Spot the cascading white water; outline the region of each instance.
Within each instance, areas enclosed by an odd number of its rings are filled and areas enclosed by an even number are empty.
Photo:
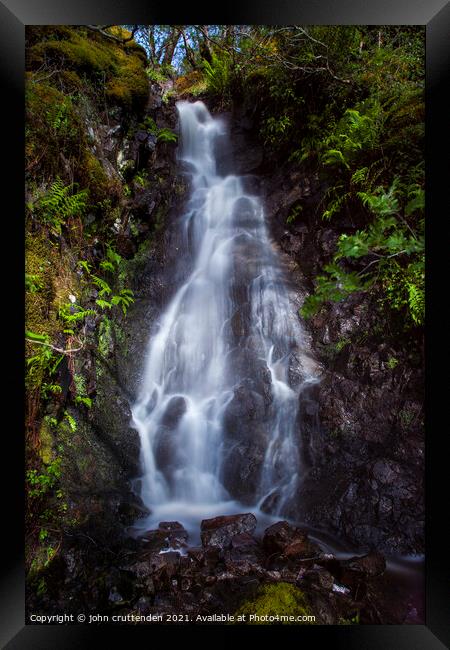
[[[162,314],[158,329],[151,334],[140,395],[132,409],[133,423],[140,435],[142,468],[141,497],[152,512],[150,519],[155,521],[165,516],[182,520],[188,510],[198,513],[198,519],[243,509],[233,499],[232,489],[224,487],[224,463],[234,447],[228,436],[225,416],[238,387],[257,381],[265,373],[270,403],[265,420],[265,450],[258,469],[259,477],[253,496],[254,508],[264,505],[275,514],[280,514],[296,493],[301,465],[297,414],[302,383],[314,380],[314,371],[307,354],[302,352],[304,339],[297,316],[290,302],[280,263],[267,233],[262,203],[257,195],[245,191],[245,179],[234,175],[219,175],[216,168],[216,146],[227,133],[221,119],[212,117],[202,102],[189,103],[177,102],[181,129],[180,161],[191,171],[191,195],[182,219],[184,249],[180,254],[189,270],[185,282],[180,286]],[[301,381],[290,381],[293,357],[303,369]],[[254,362],[247,365],[235,362],[243,350]]]

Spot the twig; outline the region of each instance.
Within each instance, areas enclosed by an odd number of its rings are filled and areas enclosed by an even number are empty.
[[[371,261],[362,271],[358,272],[357,276],[362,274],[372,265],[379,262],[384,259],[389,259],[399,255],[407,253],[406,252],[406,250],[402,250],[387,256],[383,256],[379,255],[377,259]]]
[[[76,352],[77,352],[84,348],[85,342],[81,343],[80,347],[72,349],[65,350],[61,348],[59,348],[49,343],[35,340],[25,337],[25,340],[35,344],[42,345],[48,347],[61,354],[69,355]]]

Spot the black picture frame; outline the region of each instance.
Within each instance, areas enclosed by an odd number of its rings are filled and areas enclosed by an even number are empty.
[[[220,639],[227,640],[270,633],[290,633],[305,648],[316,642],[332,643],[335,648],[366,650],[378,649],[437,650],[450,644],[448,536],[443,535],[447,514],[444,504],[448,458],[444,452],[447,391],[444,378],[431,388],[431,367],[436,374],[445,358],[441,351],[446,348],[446,321],[439,309],[444,308],[446,295],[438,294],[435,285],[443,271],[438,265],[448,258],[447,239],[441,233],[448,216],[448,205],[450,133],[444,91],[449,87],[450,67],[450,4],[442,0],[305,0],[247,0],[202,10],[187,4],[176,12],[165,4],[139,0],[59,0],[0,0],[0,65],[3,94],[3,133],[6,138],[3,153],[4,170],[2,248],[4,290],[2,320],[8,327],[2,339],[3,373],[6,383],[3,394],[3,465],[2,518],[3,522],[0,591],[0,646],[10,649],[87,648],[104,641],[106,635],[112,634],[116,643],[128,642],[138,633],[148,644],[156,628],[123,626],[109,627],[82,625],[26,625],[24,602],[24,537],[23,530],[24,492],[23,389],[23,328],[24,206],[23,172],[24,150],[24,43],[25,25],[46,24],[198,23],[223,24],[373,24],[426,25],[427,45],[426,147],[427,151],[427,298],[428,320],[426,339],[427,375],[426,400],[426,624],[395,626],[304,626],[291,629],[221,626]],[[184,636],[204,627],[187,627],[177,628]],[[432,294],[441,298],[439,308]],[[173,630],[165,626],[164,635]],[[12,419],[5,424],[8,412]]]

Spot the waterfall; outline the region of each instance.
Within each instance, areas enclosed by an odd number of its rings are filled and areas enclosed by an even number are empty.
[[[302,461],[298,423],[299,395],[304,384],[315,380],[314,364],[309,357],[299,318],[291,303],[281,262],[267,231],[262,203],[244,176],[222,175],[217,171],[218,149],[227,137],[225,124],[220,118],[212,117],[203,103],[179,101],[177,105],[181,131],[180,162],[190,175],[190,196],[180,222],[183,243],[180,257],[188,270],[184,281],[162,313],[156,329],[150,333],[140,394],[132,409],[133,425],[140,433],[142,472],[140,483],[141,497],[153,514],[149,517],[171,516],[183,521],[183,513],[197,511],[200,518],[242,510],[242,505],[236,502],[232,476],[240,462],[236,450],[243,450],[240,438],[246,437],[246,448],[257,454],[249,470],[252,489],[245,502],[274,514],[283,514],[297,494],[302,471]]]

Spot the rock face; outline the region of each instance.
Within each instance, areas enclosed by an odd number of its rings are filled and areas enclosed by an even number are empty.
[[[119,113],[108,116],[112,125],[95,124],[91,128],[92,151],[110,177],[122,182],[130,169],[130,179],[136,171],[145,174],[146,182],[141,186],[133,181],[133,195],[126,206],[129,216],[118,239],[117,250],[124,259],[120,272],[126,275],[126,285],[133,290],[135,299],[125,318],[120,312],[108,314],[109,325],[100,331],[98,338],[89,339],[90,345],[74,358],[68,385],[74,375],[85,385],[87,395],[92,398],[92,409],[77,404],[66,409],[76,423],[76,432],[72,432],[68,424],[61,427],[63,469],[61,478],[63,489],[68,498],[69,514],[77,519],[81,529],[93,539],[103,543],[112,536],[120,537],[123,529],[148,512],[132,487],[132,481],[140,472],[140,445],[138,432],[132,427],[130,405],[135,397],[142,369],[142,358],[150,328],[163,301],[172,290],[168,269],[177,255],[176,246],[169,224],[179,212],[174,206],[177,200],[182,200],[183,184],[176,174],[175,143],[156,143],[156,138],[146,131],[124,129]],[[176,128],[177,118],[174,101],[164,104],[159,101],[162,90],[153,83],[146,115],[158,120],[160,127]],[[181,417],[183,403],[173,403],[167,418]],[[97,325],[86,320],[88,335]],[[141,251],[136,255],[138,244]],[[98,295],[91,296],[94,302]]]
[[[304,325],[310,335],[315,356],[323,366],[321,382],[302,391],[299,428],[306,470],[298,500],[298,509],[292,516],[312,525],[327,529],[357,547],[381,549],[391,553],[422,553],[424,549],[424,514],[423,353],[420,341],[387,334],[381,329],[377,309],[364,294],[354,294],[346,300],[324,308]],[[326,188],[314,171],[289,162],[274,163],[264,159],[255,173],[260,175],[267,217],[275,241],[284,258],[301,307],[306,291],[313,290],[315,278],[332,259],[339,234],[347,227],[358,225],[362,215],[341,218],[337,224],[321,219],[320,205]],[[248,134],[243,136],[240,127],[234,130],[234,138],[248,140]],[[302,208],[290,224],[285,222],[298,206]],[[236,119],[240,123],[246,116],[241,108]],[[246,114],[249,120],[253,112],[250,106]]]

